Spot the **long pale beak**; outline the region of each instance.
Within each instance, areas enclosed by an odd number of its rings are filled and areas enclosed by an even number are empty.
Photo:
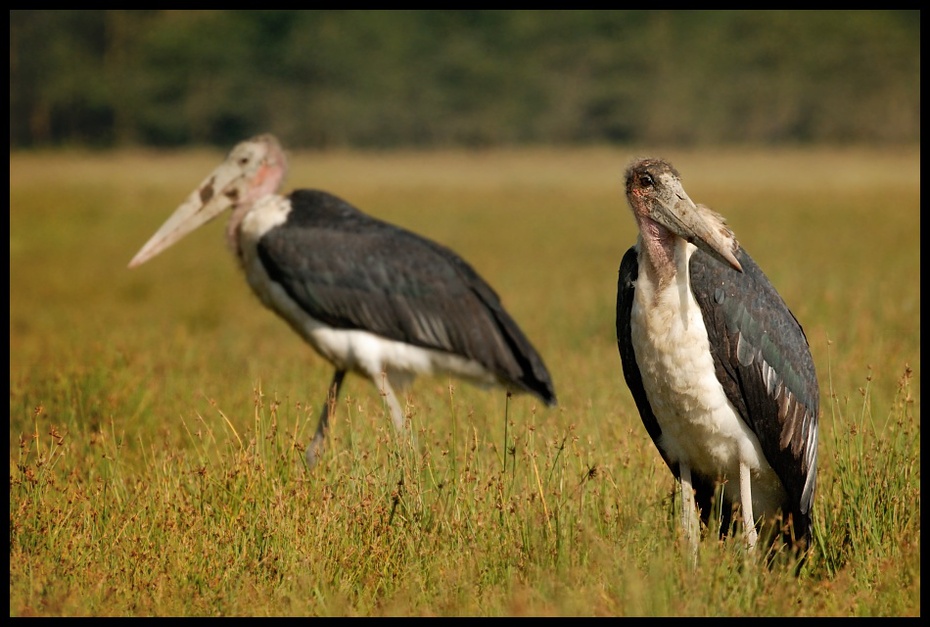
[[[696,205],[680,187],[672,197],[658,200],[654,204],[650,217],[684,239],[700,248],[715,258],[742,273],[742,267],[733,252],[735,248],[735,238],[722,217],[704,205]]]
[[[214,170],[187,198],[129,262],[128,267],[133,268],[140,265],[168,248],[198,228],[233,206],[238,198],[238,183],[242,176],[242,170],[227,161]]]

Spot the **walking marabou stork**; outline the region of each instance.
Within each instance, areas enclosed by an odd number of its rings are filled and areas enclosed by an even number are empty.
[[[806,336],[794,315],[718,214],[690,200],[673,165],[659,158],[635,161],[626,172],[626,195],[639,229],[638,243],[625,253],[619,269],[616,328],[623,373],[649,435],[681,487],[683,528],[694,552],[700,535],[695,505],[707,526],[716,487],[722,484],[722,535],[729,529],[733,505],[739,506],[748,545],[754,547],[760,534],[773,541],[781,533],[787,542],[799,549],[809,546],[817,461],[819,388]]]
[[[210,174],[129,262],[130,269],[146,262],[228,208],[232,211],[226,231],[228,244],[239,261],[249,283],[263,304],[283,318],[295,331],[336,368],[307,457],[308,464],[316,463],[326,434],[331,403],[335,402],[346,373],[351,370],[369,378],[384,395],[397,431],[406,434],[405,415],[396,394],[418,374],[445,373],[482,385],[499,384],[514,392],[530,392],[548,405],[556,404],[555,391],[546,364],[502,305],[497,294],[466,261],[449,249],[409,231],[368,216],[344,200],[323,191],[300,189],[286,196],[276,194],[288,170],[285,155],[277,139],[267,133],[237,144],[219,167]]]

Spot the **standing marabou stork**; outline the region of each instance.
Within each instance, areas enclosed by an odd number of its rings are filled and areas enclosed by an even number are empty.
[[[755,546],[759,533],[772,540],[782,531],[788,543],[800,548],[809,547],[817,462],[819,389],[807,339],[797,320],[751,257],[742,249],[722,217],[703,205],[695,205],[682,187],[680,176],[671,164],[658,158],[635,161],[626,172],[626,195],[639,229],[638,243],[624,254],[619,270],[616,329],[623,372],[646,428],[660,454],[681,485],[683,527],[694,551],[699,535],[696,505],[706,526],[716,486],[723,484],[722,534],[729,528],[732,505],[739,505],[749,547]]]
[[[502,304],[496,293],[468,263],[449,249],[406,230],[368,216],[343,200],[323,191],[300,189],[286,196],[276,194],[288,169],[285,155],[277,139],[266,133],[238,144],[219,167],[210,174],[131,260],[129,268],[141,265],[226,209],[232,209],[226,233],[228,244],[239,261],[249,283],[264,305],[279,315],[320,354],[334,365],[335,371],[314,437],[307,449],[307,461],[315,464],[326,434],[331,402],[335,402],[346,373],[351,370],[369,378],[385,397],[397,431],[406,433],[405,416],[396,394],[419,373],[447,373],[481,385],[500,384],[510,391],[531,393],[548,405],[556,404],[555,390],[544,362]]]

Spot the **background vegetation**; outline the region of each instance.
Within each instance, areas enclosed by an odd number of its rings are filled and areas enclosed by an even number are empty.
[[[252,296],[223,244],[222,223],[212,223],[142,268],[128,271],[125,264],[168,214],[222,157],[221,151],[12,154],[10,174],[10,614],[19,615],[912,615],[920,614],[920,425],[919,154],[917,150],[657,150],[678,165],[690,195],[722,212],[805,326],[820,377],[822,412],[815,554],[797,579],[788,564],[764,569],[743,555],[740,542],[702,543],[699,578],[690,571],[675,520],[672,479],[646,434],[622,378],[613,322],[617,267],[636,230],[621,194],[621,172],[634,153],[626,149],[583,149],[403,152],[294,152],[291,182],[334,190],[373,214],[412,228],[459,250],[494,285],[551,367],[561,404],[554,409],[440,378],[418,380],[408,396],[418,446],[397,449],[388,413],[367,382],[349,377],[325,461],[309,473],[300,452],[312,433],[331,369]]]
[[[269,130],[283,136],[292,147],[486,146],[536,143],[769,144],[854,143],[912,144],[920,139],[920,11],[106,11],[10,11],[10,145],[17,148],[57,145],[100,146],[210,144],[225,148],[249,135]]]

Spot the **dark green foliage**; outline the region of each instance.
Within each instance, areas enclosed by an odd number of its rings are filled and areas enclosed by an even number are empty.
[[[272,130],[294,147],[357,146],[473,146],[534,143],[789,143],[918,142],[920,117],[920,11],[111,11],[10,11],[10,147],[74,144],[99,145],[162,145],[209,144],[226,147],[253,133]]]

